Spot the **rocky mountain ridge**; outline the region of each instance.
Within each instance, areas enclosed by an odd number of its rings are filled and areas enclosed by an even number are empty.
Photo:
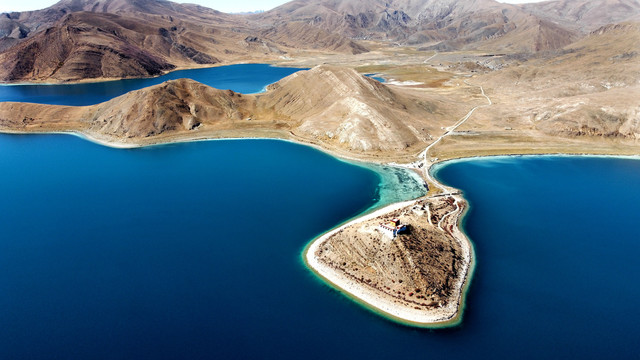
[[[240,59],[275,59],[301,51],[325,52],[352,55],[370,51],[361,40],[374,40],[389,44],[413,46],[422,51],[478,50],[493,53],[531,53],[562,49],[605,23],[640,16],[640,5],[637,0],[554,1],[524,5],[510,5],[491,0],[428,0],[419,2],[408,0],[295,0],[267,12],[251,15],[233,15],[191,4],[180,4],[164,0],[63,0],[44,10],[0,14],[0,81],[63,81],[150,76],[178,67],[189,67],[236,61]],[[120,60],[124,65],[122,70],[117,70]],[[45,59],[38,54],[49,54]],[[77,51],[78,55],[66,56]]]
[[[522,5],[523,10],[527,11],[540,17],[543,17],[566,28],[576,30],[584,34],[588,33],[608,24],[614,24],[632,20],[640,14],[640,1],[636,0],[556,0]]]
[[[443,51],[476,48],[487,48],[497,51],[516,51],[525,52],[547,50],[561,48],[576,39],[577,33],[553,22],[525,11],[517,6],[499,3],[492,0],[474,0],[470,1],[450,0],[430,0],[418,2],[405,0],[384,1],[380,0],[369,1],[351,0],[296,0],[254,17],[264,22],[302,21],[327,30],[332,29],[355,39],[390,41],[411,45],[422,45],[427,49]]]
[[[340,35],[302,24],[277,27],[261,27],[249,24],[244,16],[226,14],[196,5],[180,4],[162,0],[64,0],[47,9],[20,13],[0,14],[0,81],[76,81],[90,79],[112,79],[154,76],[178,67],[190,67],[235,61],[242,58],[249,59],[276,58],[290,51],[307,50],[355,54],[368,51],[364,47]]]

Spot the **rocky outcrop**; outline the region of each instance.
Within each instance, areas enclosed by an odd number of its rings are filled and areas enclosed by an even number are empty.
[[[87,118],[91,132],[115,138],[147,138],[166,133],[176,133],[195,130],[203,124],[212,125],[221,122],[228,122],[244,119],[249,116],[254,106],[254,99],[230,91],[218,90],[188,79],[181,79],[167,82],[147,89],[135,91],[94,107],[91,116]]]
[[[101,104],[81,107],[43,105],[12,103],[0,103],[0,128],[10,131],[78,131],[106,141],[115,142],[143,143],[145,139],[164,134],[178,134],[193,131],[203,125],[214,126],[229,126],[233,121],[245,119],[255,110],[255,97],[247,96],[227,90],[218,90],[189,79],[181,79],[166,82],[162,84],[131,92]]]
[[[7,38],[20,39],[25,38],[29,34],[30,30],[22,24],[14,20],[7,16],[3,16],[5,17],[0,17],[0,38],[7,37]]]

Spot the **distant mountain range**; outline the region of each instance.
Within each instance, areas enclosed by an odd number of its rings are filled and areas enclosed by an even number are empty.
[[[76,131],[103,141],[125,145],[139,145],[193,138],[247,136],[294,138],[345,154],[410,159],[467,114],[465,123],[438,145],[437,158],[499,153],[595,152],[636,153],[640,134],[640,60],[640,28],[636,3],[625,0],[592,1],[582,7],[570,7],[567,2],[541,3],[538,11],[548,14],[547,20],[533,13],[533,5],[517,7],[484,0],[462,2],[427,0],[419,6],[412,2],[296,1],[262,14],[245,16],[225,14],[195,6],[153,1],[65,1],[40,12],[10,15],[14,29],[23,29],[27,35],[2,39],[15,42],[0,54],[0,78],[11,81],[37,80],[56,81],[153,76],[177,67],[205,65],[241,59],[271,59],[306,50],[317,64],[326,59],[348,66],[318,64],[310,70],[298,72],[271,85],[264,94],[246,95],[212,88],[191,80],[177,80],[132,92],[95,106],[77,107],[0,102],[0,132]],[[409,73],[409,83],[398,80],[383,84],[360,74],[377,67],[389,77]],[[475,50],[448,53],[420,52],[420,48]],[[36,22],[48,12],[59,18],[46,26]],[[572,27],[551,19],[573,17]],[[406,23],[390,25],[389,15]],[[312,21],[305,18],[308,14],[325,14]],[[416,46],[396,49],[393,45],[410,43]],[[92,4],[90,10],[107,10],[111,12],[78,11]],[[599,26],[608,18],[619,23]],[[630,6],[628,11],[613,11],[620,6]],[[497,28],[502,32],[483,37]],[[351,14],[361,20],[355,26]],[[504,67],[488,67],[501,61]]]
[[[450,50],[483,48],[499,51],[535,51],[555,49],[565,46],[585,34],[605,24],[616,23],[632,18],[640,13],[640,3],[636,0],[561,0],[517,6],[501,3],[491,0],[425,0],[421,1],[403,0],[295,0],[258,16],[261,20],[272,23],[300,21],[331,31],[336,31],[351,38],[394,41],[403,44],[422,44],[431,49]]]
[[[272,59],[298,50],[353,54],[368,52],[367,45],[360,40],[375,40],[415,46],[422,50],[478,50],[496,52],[529,53],[563,48],[605,24],[637,19],[640,13],[640,3],[636,0],[561,0],[516,6],[487,0],[296,0],[264,13],[247,15],[227,14],[196,5],[175,3],[163,0],[63,0],[44,10],[0,14],[0,81],[60,81],[151,76],[179,67],[206,65],[243,59]]]
[[[0,15],[0,81],[60,81],[153,76],[176,67],[207,65],[244,58],[260,59],[276,57],[296,49],[305,49],[354,53],[367,51],[364,47],[338,34],[304,24],[281,25],[269,27],[258,26],[245,16],[226,14],[199,6],[158,0],[64,0],[49,8],[36,11]]]

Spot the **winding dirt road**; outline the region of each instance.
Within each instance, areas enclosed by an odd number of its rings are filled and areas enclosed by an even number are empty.
[[[424,177],[431,183],[443,192],[438,196],[449,195],[453,195],[452,189],[448,188],[433,178],[431,177],[430,170],[433,164],[429,159],[429,151],[443,139],[448,136],[468,120],[477,109],[490,106],[493,104],[492,100],[486,95],[482,86],[478,85],[472,85],[465,80],[464,83],[470,86],[476,86],[480,88],[482,96],[486,98],[489,104],[479,105],[473,108],[463,117],[452,126],[445,129],[446,131],[432,143],[428,146],[427,146],[423,152],[419,154],[419,158],[424,159],[423,161]],[[441,225],[446,218],[460,210],[458,199],[455,199],[456,208],[443,216],[438,223],[438,228],[442,231],[444,231]]]
[[[441,140],[449,135],[468,120],[477,109],[490,106],[493,104],[490,98],[486,95],[482,86],[469,84],[465,79],[465,84],[472,86],[477,86],[480,88],[482,96],[486,97],[488,104],[483,105],[479,105],[473,108],[462,118],[456,122],[453,126],[446,128],[444,133],[428,146],[427,146],[423,152],[419,154],[419,158],[424,158],[424,172],[425,178],[431,182],[437,187],[443,191],[443,193],[447,193],[448,191],[445,186],[444,186],[430,176],[430,169],[433,164],[429,161],[428,154],[431,148],[438,144]]]

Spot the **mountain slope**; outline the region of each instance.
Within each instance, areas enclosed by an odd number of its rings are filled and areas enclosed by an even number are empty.
[[[174,68],[176,63],[214,64],[219,60],[204,53],[205,49],[173,32],[142,20],[107,14],[81,12],[67,15],[55,26],[30,38],[0,54],[0,78],[7,81],[26,80],[78,80],[96,78],[119,78],[135,76],[154,76]]]
[[[91,137],[118,144],[147,144],[157,142],[161,139],[190,138],[197,136],[215,137],[227,131],[241,131],[242,136],[257,131],[276,131],[279,137],[294,135],[300,138],[332,148],[372,154],[381,153],[402,154],[406,151],[418,151],[431,137],[430,132],[440,132],[444,120],[461,115],[454,105],[455,101],[448,97],[428,99],[415,97],[398,89],[393,89],[347,68],[320,66],[310,70],[296,73],[270,86],[266,94],[246,95],[211,88],[192,80],[181,79],[132,92],[98,105],[83,107],[58,106],[12,103],[0,103],[0,131],[79,131]]]
[[[575,39],[574,32],[523,11],[519,7],[490,0],[428,0],[424,1],[396,0],[387,1],[383,0],[364,1],[360,0],[296,0],[263,14],[255,16],[259,21],[278,23],[289,21],[305,22],[328,31],[339,32],[356,39],[388,40],[408,44],[423,44],[431,49],[448,50],[483,47],[495,50],[526,51],[534,51],[554,49],[565,46]]]
[[[92,116],[88,118],[90,124],[89,131],[98,134],[119,138],[144,138],[165,133],[191,131],[204,124],[211,125],[225,121],[231,122],[244,119],[254,111],[255,101],[253,97],[244,96],[230,91],[218,90],[188,79],[181,79],[164,83],[153,87],[132,92],[93,107]]]
[[[360,54],[368,51],[365,47],[336,33],[332,33],[328,32],[323,29],[314,27],[304,22],[290,22],[270,28],[261,32],[264,37],[278,44],[293,48],[297,47],[300,44],[308,44],[307,48],[351,54]]]
[[[354,54],[368,51],[364,47],[340,35],[304,24],[289,24],[275,28],[250,24],[244,16],[224,14],[217,11],[194,5],[158,0],[63,0],[52,7],[36,11],[0,15],[0,81],[73,81],[78,80],[153,76],[177,67],[190,67],[228,61],[274,59],[289,51],[307,50]]]
[[[407,121],[415,116],[426,116],[426,110],[420,109],[411,102],[377,81],[365,77],[350,69],[327,66],[320,66],[309,71],[296,73],[269,87],[269,93],[262,97],[261,102],[264,107],[273,109],[276,113],[301,122],[297,130],[309,136],[329,142],[337,142],[357,151],[378,150],[401,150],[416,144],[420,141],[403,120]]]
[[[192,80],[181,79],[166,82],[155,86],[131,92],[98,105],[81,107],[15,103],[0,103],[0,126],[6,130],[31,131],[79,131],[92,137],[118,143],[125,143],[134,139],[133,144],[143,139],[159,135],[192,131],[204,124],[212,126],[220,122],[230,122],[244,118],[246,114],[253,111],[256,97],[239,95],[231,91],[225,91],[212,88]]]
[[[621,139],[633,140],[640,139],[640,37],[640,23],[624,23],[604,26],[577,42],[566,47],[554,56],[537,58],[509,68],[483,76],[479,81],[483,83],[495,102],[490,115],[474,117],[470,123],[474,129],[506,128],[529,131],[533,129],[547,135],[567,137],[574,139],[588,139],[601,138],[610,140]]]
[[[12,20],[20,24],[25,29],[27,34],[33,34],[39,31],[45,30],[70,13],[81,12],[106,13],[128,16],[145,17],[152,15],[170,17],[168,16],[188,17],[192,20],[199,19],[206,21],[216,20],[218,22],[230,21],[230,16],[205,7],[189,4],[180,4],[162,0],[62,0],[49,7],[41,10],[2,14],[3,18]]]
[[[595,30],[604,25],[623,22],[632,18],[640,13],[640,2],[636,0],[556,0],[522,5],[523,9],[536,15],[559,24],[567,28],[578,30],[585,33]]]

